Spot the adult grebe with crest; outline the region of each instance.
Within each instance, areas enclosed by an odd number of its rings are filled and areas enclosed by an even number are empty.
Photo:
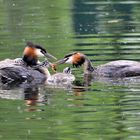
[[[121,78],[125,77],[129,77],[140,76],[140,62],[128,60],[120,60],[112,61],[102,65],[95,67],[93,66],[91,62],[87,56],[79,52],[75,52],[67,55],[62,59],[56,62],[56,64],[60,64],[67,63],[71,64],[76,67],[83,65],[84,70],[84,74],[87,75],[102,77]]]
[[[27,44],[24,50],[23,54],[23,58],[10,59],[6,59],[2,61],[0,61],[0,78],[3,83],[15,81],[23,81],[27,80],[28,81],[32,80],[39,79],[39,81],[44,81],[42,80],[46,79],[46,75],[44,74],[43,70],[39,68],[39,67],[35,69],[33,67],[38,65],[39,63],[38,58],[40,57],[44,57],[56,59],[56,58],[47,52],[42,46],[35,44],[34,44],[31,42],[27,42]]]

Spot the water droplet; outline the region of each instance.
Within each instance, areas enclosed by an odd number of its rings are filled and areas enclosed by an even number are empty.
[[[50,7],[54,7],[53,3],[52,5],[51,3]]]
[[[15,4],[14,2],[12,5],[13,7],[17,5]]]
[[[46,37],[51,38],[51,36],[49,35]]]
[[[86,32],[89,30],[85,29]]]
[[[31,134],[31,130],[29,128],[27,133],[28,133],[29,136]]]
[[[133,32],[135,32],[135,29],[130,30]]]

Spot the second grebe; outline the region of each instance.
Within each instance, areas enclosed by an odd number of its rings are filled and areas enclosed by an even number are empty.
[[[91,62],[87,57],[87,56],[79,52],[75,52],[67,55],[62,59],[56,62],[56,64],[70,63],[71,64],[76,67],[78,67],[82,65],[83,63],[84,70],[84,74],[88,74],[93,76],[108,77],[115,77],[120,78],[125,77],[140,76],[140,62],[127,60],[119,60],[110,62],[96,67],[97,68],[93,67],[93,66]]]
[[[14,59],[8,59],[1,61],[0,62],[0,78],[3,83],[17,81],[25,81],[25,80],[29,81],[37,79],[40,81],[44,81],[42,80],[46,79],[46,76],[40,68],[38,66],[38,69],[34,69],[31,67],[38,65],[38,57],[46,56],[47,57],[56,59],[55,57],[50,54],[42,47],[38,45],[34,44],[30,42],[28,42],[27,45],[24,50],[23,57],[24,58]]]

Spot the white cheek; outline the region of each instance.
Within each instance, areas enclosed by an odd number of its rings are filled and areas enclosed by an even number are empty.
[[[41,54],[41,50],[37,49],[36,51],[36,55],[40,57],[43,57],[44,56],[42,52]]]
[[[69,59],[64,63],[67,63],[72,64],[73,60],[72,56],[71,58],[70,56]]]

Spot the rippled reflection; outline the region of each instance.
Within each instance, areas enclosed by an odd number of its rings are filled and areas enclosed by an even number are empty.
[[[59,139],[81,140],[82,139],[95,140],[99,139],[108,140],[140,139],[140,135],[139,133],[140,127],[139,123],[140,119],[140,111],[139,107],[140,103],[140,78],[138,77],[119,79],[97,78],[91,79],[91,77],[83,77],[82,68],[74,69],[74,73],[76,76],[76,81],[71,86],[50,86],[42,84],[37,85],[37,84],[14,83],[10,85],[5,84],[0,86],[0,138],[8,140],[31,139],[35,139],[39,140],[46,139],[50,139],[54,140]],[[91,0],[80,0],[42,1],[30,0],[20,1],[16,0],[12,1],[6,1],[0,0],[0,60],[7,58],[21,57],[25,42],[28,41],[32,41],[42,45],[52,54],[58,58],[62,58],[66,54],[73,51],[80,51],[87,55],[95,66],[114,60],[124,59],[135,60],[139,61],[140,49],[140,25],[139,27],[140,19],[139,13],[140,3],[138,0],[133,1],[127,0],[124,1],[120,0],[99,1]],[[57,68],[61,71],[66,65]]]

